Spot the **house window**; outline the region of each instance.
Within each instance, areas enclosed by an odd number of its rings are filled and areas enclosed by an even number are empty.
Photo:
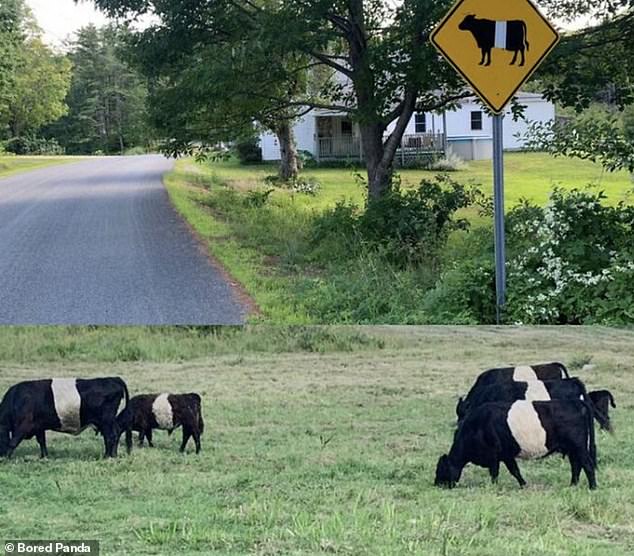
[[[352,135],[353,131],[353,126],[351,121],[349,120],[342,120],[341,123],[341,131],[342,135]]]
[[[415,114],[415,133],[426,133],[427,129],[426,124],[426,119],[425,114]]]
[[[483,120],[482,111],[472,111],[471,114],[471,130],[475,130],[474,131],[483,129]]]

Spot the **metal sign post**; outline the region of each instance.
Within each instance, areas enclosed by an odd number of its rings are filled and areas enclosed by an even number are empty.
[[[493,163],[494,185],[494,207],[495,211],[494,218],[496,285],[496,323],[501,325],[502,317],[502,312],[506,299],[505,239],[504,191],[503,137],[503,115],[493,115]]]
[[[506,295],[503,141],[503,116],[504,108],[559,41],[559,33],[543,16],[531,0],[484,1],[480,0],[457,0],[453,7],[432,33],[430,38],[433,45],[458,72],[495,115],[493,119],[493,155],[495,218],[496,322],[501,325]]]

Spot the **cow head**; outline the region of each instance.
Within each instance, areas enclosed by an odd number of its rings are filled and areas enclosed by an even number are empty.
[[[439,458],[436,470],[435,483],[434,481],[435,486],[449,488],[453,488],[460,479],[461,470],[453,466],[447,454],[445,454]]]
[[[467,15],[459,25],[459,29],[462,30],[471,30],[474,28],[475,20],[476,20],[475,15],[471,14]]]

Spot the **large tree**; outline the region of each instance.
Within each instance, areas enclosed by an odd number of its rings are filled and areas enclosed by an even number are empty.
[[[160,58],[146,59],[148,65],[170,80],[170,69],[178,66],[184,56],[203,64],[207,61],[203,54],[209,48],[231,48],[238,36],[247,37],[245,47],[271,54],[268,64],[277,71],[276,79],[262,88],[256,77],[247,80],[238,72],[232,91],[247,87],[262,93],[269,105],[282,109],[326,108],[348,114],[359,124],[368,177],[368,191],[371,198],[380,197],[391,185],[394,156],[406,127],[415,111],[433,111],[448,107],[468,94],[454,70],[439,61],[439,57],[428,41],[429,33],[451,5],[451,0],[404,0],[400,2],[387,2],[383,0],[285,0],[279,1],[261,0],[96,0],[96,4],[112,15],[133,17],[151,11],[160,22],[144,32],[138,45],[148,52],[166,53]],[[296,91],[291,88],[299,73],[308,68],[323,76],[324,70],[330,70],[330,78],[321,80],[318,87]],[[277,56],[279,52],[305,59],[307,64],[286,67]],[[203,91],[210,83],[199,82],[191,85]],[[393,131],[385,138],[388,126],[393,123]],[[169,44],[169,52],[160,47]]]
[[[0,3],[0,118],[6,113],[8,102],[11,97],[13,92],[17,55],[20,45],[23,41],[24,37],[22,29],[22,24],[26,13],[26,9],[23,0],[3,0]]]
[[[12,137],[20,137],[28,133],[36,132],[44,125],[60,118],[68,109],[64,101],[70,85],[71,64],[65,57],[54,53],[44,44],[39,37],[35,36],[24,41],[15,57],[15,74],[12,82],[11,93],[8,98],[4,117]]]
[[[617,113],[611,121],[595,121],[586,118],[535,127],[532,139],[534,147],[548,150],[553,153],[599,161],[609,170],[625,168],[634,173],[634,145],[627,125],[630,106],[634,105],[634,0],[542,0],[543,6],[554,16],[570,20],[580,16],[588,18],[590,24],[583,29],[565,34],[560,45],[543,66],[539,75],[546,96],[564,106],[573,108],[579,113],[587,109],[593,102],[600,101],[606,102],[616,110],[626,110],[625,116],[621,118]]]
[[[53,137],[71,154],[88,154],[100,151],[106,153],[121,153],[127,148],[146,144],[148,130],[146,109],[147,87],[139,74],[122,59],[121,52],[127,30],[113,25],[98,29],[91,25],[79,30],[76,40],[70,46],[68,57],[73,66],[72,82],[66,101],[69,107],[69,114],[45,130],[47,135]]]

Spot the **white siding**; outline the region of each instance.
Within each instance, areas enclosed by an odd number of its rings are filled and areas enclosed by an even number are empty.
[[[315,149],[315,118],[312,112],[302,118],[296,123],[294,128],[295,138],[298,150],[305,150],[314,153]],[[271,133],[265,133],[260,136],[261,142],[263,160],[268,161],[280,160],[279,143],[276,136]]]
[[[492,138],[492,122],[478,103],[474,100],[465,100],[458,110],[446,113],[447,131],[447,136],[450,143],[468,142],[473,138],[479,146]],[[508,109],[504,124],[504,148],[510,150],[522,148],[523,144],[522,140],[515,137],[518,133],[523,135],[527,128],[527,121],[549,122],[555,118],[555,109],[553,104],[545,100],[538,95],[523,93],[518,97],[521,104],[526,105],[525,114],[526,120],[513,121]],[[312,111],[302,118],[295,126],[295,132],[298,149],[308,151],[315,154],[316,146],[316,116],[326,116],[341,117],[341,114],[318,111]],[[280,160],[279,147],[276,137],[268,133],[261,135],[261,143],[264,160]],[[427,133],[435,132],[440,133],[444,132],[442,114],[425,113]],[[482,111],[482,130],[471,130],[471,115],[471,111]],[[415,134],[415,120],[413,116],[406,129],[405,134],[410,135]],[[490,148],[479,149],[478,157],[489,157]],[[388,126],[388,134],[394,129],[395,121]]]

